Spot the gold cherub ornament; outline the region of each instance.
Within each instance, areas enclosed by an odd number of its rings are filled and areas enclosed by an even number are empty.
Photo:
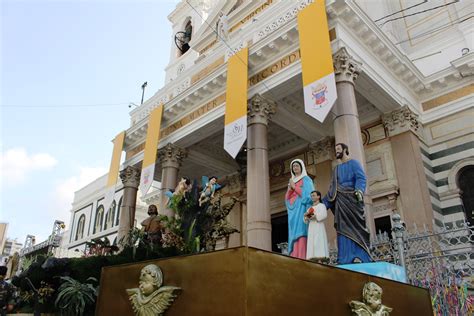
[[[351,308],[353,315],[362,316],[388,316],[393,309],[382,304],[382,288],[374,282],[369,282],[364,285],[363,292],[363,302],[357,301],[351,301],[349,304]]]
[[[158,266],[151,264],[144,267],[141,271],[139,281],[139,286],[140,287],[126,290],[132,305],[132,308],[136,316],[148,316],[163,315],[165,311],[169,308],[177,296],[181,288],[172,286],[162,286],[163,280],[163,275],[161,270]]]

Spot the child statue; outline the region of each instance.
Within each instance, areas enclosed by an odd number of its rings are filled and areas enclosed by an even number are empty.
[[[314,261],[325,262],[329,262],[329,251],[324,221],[327,217],[327,210],[325,205],[321,201],[321,193],[318,191],[312,191],[310,196],[313,204],[306,212],[303,217],[304,223],[309,224],[307,246],[306,259]]]

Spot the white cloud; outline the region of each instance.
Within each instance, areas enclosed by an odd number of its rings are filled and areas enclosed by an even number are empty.
[[[14,186],[23,183],[31,172],[41,170],[49,170],[57,164],[57,161],[54,157],[47,153],[43,153],[31,154],[27,153],[26,149],[21,147],[13,148],[1,153],[0,158],[0,166],[2,182],[3,182],[8,186]]]
[[[74,197],[74,192],[82,188],[106,173],[108,171],[104,168],[84,167],[80,167],[78,175],[67,178],[59,181],[55,188],[51,198],[53,202],[52,204],[51,213],[59,219],[65,221],[68,225],[71,207]]]

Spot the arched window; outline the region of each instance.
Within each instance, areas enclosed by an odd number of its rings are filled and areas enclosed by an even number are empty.
[[[85,223],[85,216],[86,215],[82,214],[79,219],[78,222],[76,231],[75,240],[78,240],[83,238]]]
[[[103,205],[100,205],[97,209],[94,223],[94,227],[93,232],[94,234],[101,231],[102,229],[102,224],[104,217],[104,209]]]
[[[185,54],[189,49],[190,48],[189,43],[191,41],[193,29],[192,23],[190,18],[189,17],[185,23],[184,30],[179,32],[175,35],[175,42],[179,50],[178,53],[178,57]]]
[[[463,205],[466,218],[466,221],[470,223],[471,225],[474,224],[474,165],[469,165],[464,167],[459,171],[457,179],[458,184]]]
[[[118,204],[117,210],[116,214],[117,212],[117,216],[115,221],[115,225],[119,225],[120,215],[120,213],[122,202],[123,197],[121,197]]]
[[[116,203],[114,200],[110,208],[107,212],[105,218],[104,226],[104,230],[113,227],[115,216]]]

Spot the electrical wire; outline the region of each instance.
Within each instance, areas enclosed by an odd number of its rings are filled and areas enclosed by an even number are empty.
[[[419,3],[403,9],[390,14],[380,18],[376,20],[373,21],[375,22],[379,22],[379,21],[392,16],[403,12],[428,2],[428,0],[423,0],[423,1]]]
[[[219,38],[231,51],[233,50],[232,48],[219,33],[213,26],[209,24],[197,10],[195,7],[190,4],[188,0],[186,0],[186,2],[207,25],[214,31]],[[267,91],[271,93],[274,98],[277,99],[273,93],[270,89],[264,82],[260,82],[267,90]],[[248,66],[248,64],[239,57],[241,56],[236,55],[236,56],[243,64]]]
[[[393,45],[398,45],[407,42],[411,41],[411,40],[419,38],[439,32],[445,29],[447,29],[453,26],[464,22],[474,17],[474,15],[471,14],[473,13],[468,13],[468,14],[442,25],[435,29],[422,33],[419,34],[407,39],[398,42]],[[470,15],[472,16],[467,16]]]
[[[427,12],[444,7],[454,4],[459,2],[459,0],[456,0],[449,3],[424,10],[420,11],[410,14],[404,15],[404,16],[391,19],[388,20],[379,25],[381,27],[385,25],[387,23],[401,19],[408,17],[413,16]]]
[[[232,51],[232,48],[212,25],[209,24],[198,11],[195,7],[190,4],[188,0],[185,1],[207,25],[209,27],[213,30],[222,42]],[[269,92],[275,100],[278,100],[279,98],[275,96],[275,95],[269,87],[262,81],[259,83],[261,84],[266,88],[267,92]],[[248,66],[248,64],[244,61],[237,55],[236,54],[237,57],[243,64]],[[303,123],[302,127],[308,132],[306,128]],[[331,112],[334,116],[335,114],[331,109],[330,112],[330,114]]]

